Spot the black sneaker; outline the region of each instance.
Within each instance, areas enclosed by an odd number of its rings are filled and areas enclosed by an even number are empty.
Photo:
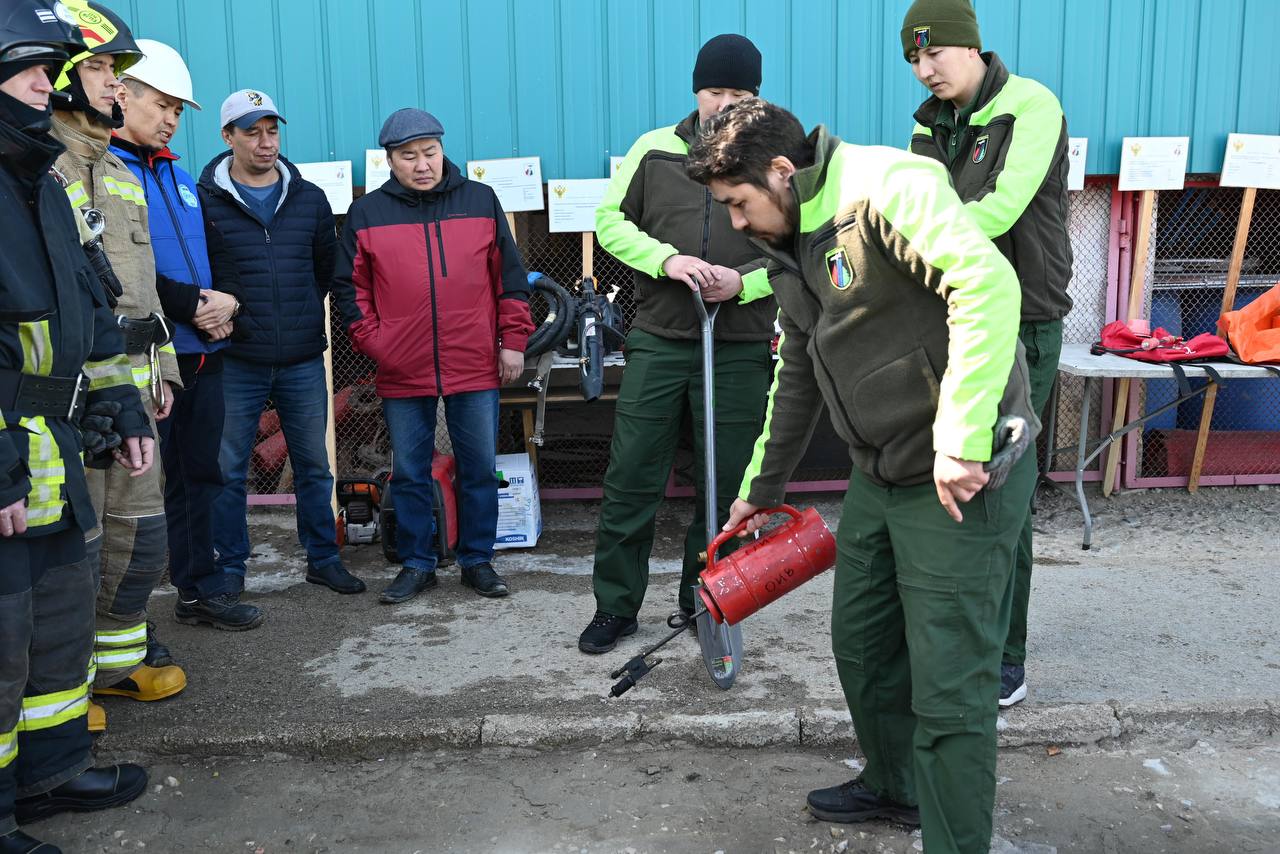
[[[506,597],[510,592],[504,579],[496,573],[490,563],[484,562],[471,567],[462,567],[460,574],[462,584],[475,590],[477,594],[490,598]]]
[[[920,823],[919,807],[910,806],[876,795],[863,786],[859,778],[834,787],[814,790],[807,795],[807,802],[810,813],[817,818],[825,821],[841,823],[852,823],[881,818],[917,827]]]
[[[168,647],[159,641],[156,636],[155,624],[148,619],[147,624],[147,641],[146,654],[142,663],[150,667],[157,668],[175,665],[176,663]]]
[[[998,703],[1000,709],[1012,707],[1026,698],[1027,692],[1024,666],[1006,663],[1001,664],[1001,691]]]
[[[340,594],[356,594],[364,592],[366,588],[365,582],[349,572],[340,558],[335,556],[318,563],[308,560],[307,571],[305,578],[307,582],[324,586]]]
[[[258,628],[265,620],[265,614],[258,607],[240,602],[238,593],[225,593],[201,599],[187,601],[180,597],[175,606],[175,619],[181,623],[191,625],[206,624],[218,629],[233,631],[242,631]]]
[[[581,633],[578,643],[579,650],[588,654],[602,654],[614,649],[620,637],[634,634],[638,628],[638,622],[633,618],[625,618],[597,611],[588,627]]]
[[[422,591],[436,587],[438,583],[436,572],[409,567],[403,567],[395,579],[380,594],[379,601],[386,604],[398,604],[412,599]]]

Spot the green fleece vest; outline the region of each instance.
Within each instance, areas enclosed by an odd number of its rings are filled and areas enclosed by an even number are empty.
[[[759,341],[773,339],[776,308],[761,254],[744,234],[734,231],[725,208],[714,201],[707,189],[688,178],[684,168],[696,128],[696,111],[678,125],[650,131],[637,140],[614,175],[596,215],[596,234],[603,248],[633,270],[637,313],[631,325],[664,338],[694,340],[700,338],[700,323],[687,286],[663,276],[662,264],[675,254],[691,255],[738,271],[743,277],[743,290],[737,299],[722,303],[715,325],[715,339],[726,341]]]
[[[1026,365],[1018,341],[1020,293],[1013,269],[964,209],[940,165],[892,148],[848,145],[819,127],[811,137],[816,153],[815,164],[794,174],[791,184],[799,206],[799,227],[792,254],[769,250],[785,273],[773,276],[784,336],[764,429],[744,478],[740,496],[757,505],[776,505],[817,421],[820,393],[838,433],[849,445],[855,466],[880,485],[914,485],[930,481],[936,452],[975,462],[991,458],[994,424],[1001,413],[1019,414],[1039,429],[1031,410]]]
[[[909,150],[947,165],[956,191],[985,234],[992,239],[1016,269],[1023,291],[1022,320],[1039,322],[1062,319],[1073,305],[1066,291],[1072,272],[1072,250],[1069,235],[1067,128],[1061,105],[1051,91],[1036,81],[1010,74],[995,53],[982,54],[988,67],[967,123],[956,132],[949,115],[951,108],[934,95],[924,102],[914,115],[917,122]]]

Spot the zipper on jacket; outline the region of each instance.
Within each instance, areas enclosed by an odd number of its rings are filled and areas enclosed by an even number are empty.
[[[430,229],[430,223],[424,223],[424,234],[428,258],[428,285],[430,296],[432,321],[433,351],[433,362],[436,381],[436,396],[443,396],[444,392],[439,355],[439,322],[437,306],[436,287]]]
[[[439,220],[435,221],[435,230],[440,256],[440,264],[442,277],[448,277],[445,249],[443,243],[441,226]]]
[[[274,256],[274,250],[269,229],[264,227],[265,242],[267,250],[272,286],[272,295],[274,315],[275,361],[277,365],[281,364],[283,359],[281,340],[282,335],[280,326],[281,312],[280,296]]]
[[[704,194],[705,198],[702,245],[700,257],[704,260],[706,259],[709,251],[710,223],[713,199],[709,189],[704,188]]]
[[[169,198],[157,171],[148,165],[143,165],[154,178],[172,223],[185,260],[192,278],[192,283],[198,287],[200,283],[194,260],[190,254],[175,210]]]

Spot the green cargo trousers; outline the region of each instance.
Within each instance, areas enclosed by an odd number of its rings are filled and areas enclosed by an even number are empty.
[[[602,505],[596,537],[593,585],[599,611],[631,619],[638,614],[646,591],[657,510],[663,498],[685,413],[692,416],[695,457],[696,509],[686,535],[679,604],[693,607],[692,587],[703,567],[697,557],[705,548],[703,394],[701,342],[667,339],[634,328],[627,337],[626,364],[617,403],[609,466],[604,481]],[[741,479],[762,426],[772,370],[769,342],[715,342],[716,481],[719,517],[724,519],[741,485]]]
[[[1044,413],[1057,373],[1062,346],[1063,325],[1061,320],[1042,322],[1023,322],[1020,326],[1019,336],[1025,348],[1029,374],[1032,406],[1044,425],[1048,423]],[[1002,661],[1009,664],[1020,665],[1025,664],[1029,602],[1033,559],[1032,536],[1032,517],[1029,504],[1019,538],[1014,567],[1014,589],[1009,631],[1005,644]],[[1054,436],[1046,438],[1053,446]]]
[[[832,614],[832,646],[842,687],[866,763],[861,779],[870,792],[920,808],[924,849],[932,854],[989,851],[996,780],[996,727],[1001,653],[1007,632],[1012,594],[1013,556],[1036,476],[1034,453],[1019,460],[1004,487],[994,492],[983,491],[962,506],[963,523],[953,522],[940,505],[933,482],[911,487],[878,487],[856,469],[852,472],[837,535],[837,561]]]

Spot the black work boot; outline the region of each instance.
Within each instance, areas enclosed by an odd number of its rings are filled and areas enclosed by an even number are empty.
[[[484,562],[471,567],[463,567],[460,572],[462,584],[473,589],[481,596],[492,598],[504,597],[509,594],[509,589],[504,579],[497,574],[490,563]]]
[[[581,633],[578,643],[579,650],[588,654],[601,654],[614,649],[620,637],[634,634],[638,628],[638,622],[633,618],[626,618],[597,611],[588,627]]]
[[[156,635],[155,624],[148,619],[147,624],[147,647],[143,663],[149,667],[158,668],[175,665],[176,663],[168,647],[159,641]]]
[[[356,594],[364,592],[366,588],[365,582],[350,573],[339,557],[335,556],[318,563],[308,560],[308,567],[305,579],[307,582],[325,586],[340,594]]]
[[[425,570],[406,566],[402,568],[396,578],[380,594],[379,601],[386,604],[399,604],[410,600],[423,591],[438,586],[438,579],[434,570]]]
[[[19,829],[16,829],[0,837],[0,854],[62,854],[62,849],[50,843],[45,843],[30,836]]]
[[[206,624],[218,629],[233,631],[241,631],[253,629],[261,625],[265,620],[265,614],[258,607],[239,602],[239,593],[225,593],[201,599],[185,600],[180,596],[175,606],[175,619],[181,623],[191,625]]]
[[[44,794],[17,799],[15,803],[15,817],[18,823],[25,825],[64,812],[85,812],[106,809],[129,803],[144,792],[147,782],[147,773],[141,766],[130,763],[120,764],[88,769],[70,780]]]
[[[825,821],[841,823],[853,823],[879,818],[914,826],[920,825],[919,809],[914,806],[910,806],[876,795],[865,787],[859,778],[834,787],[814,790],[808,794],[807,801],[810,813],[817,818]]]

